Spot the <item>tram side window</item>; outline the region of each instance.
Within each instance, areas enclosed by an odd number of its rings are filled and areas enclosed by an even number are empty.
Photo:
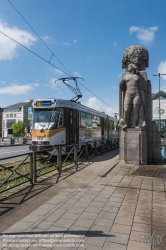
[[[95,128],[97,129],[101,127],[101,124],[100,117],[96,116],[92,116],[92,128],[96,129]]]
[[[59,111],[59,118],[58,123],[58,127],[63,127],[64,125],[64,111],[62,107]]]
[[[101,118],[97,116],[97,121],[96,119],[97,123],[97,127],[100,128],[101,128]]]
[[[85,113],[83,112],[81,112],[81,127],[86,127],[85,117]]]
[[[84,112],[81,112],[81,127],[87,128],[91,128],[92,126],[92,115]]]

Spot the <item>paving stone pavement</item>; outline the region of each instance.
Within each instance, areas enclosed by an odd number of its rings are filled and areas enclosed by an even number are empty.
[[[166,249],[166,199],[165,195],[166,187],[166,179],[163,178],[134,175],[135,171],[139,170],[139,166],[128,164],[127,166],[118,160],[118,155],[111,158],[111,153],[109,152],[91,164],[91,165],[64,180],[70,184],[70,186],[63,185],[63,181],[59,184],[64,186],[57,194],[33,211],[4,231],[1,235],[0,249],[6,250],[9,249],[21,249],[36,250],[41,249],[61,250],[65,249],[92,250],[151,250]],[[72,187],[70,180],[74,181]]]

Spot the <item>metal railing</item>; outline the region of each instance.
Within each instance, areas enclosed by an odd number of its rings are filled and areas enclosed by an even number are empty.
[[[119,138],[114,138],[110,140],[97,140],[89,142],[77,144],[61,146],[58,146],[52,149],[47,150],[47,155],[46,150],[42,150],[5,158],[1,158],[1,160],[7,160],[16,158],[21,157],[25,157],[18,162],[6,163],[0,163],[0,193],[1,193],[26,183],[26,182],[30,182],[30,184],[36,183],[38,180],[38,178],[53,171],[57,171],[58,175],[58,180],[62,172],[63,167],[67,166],[71,164],[75,166],[75,169],[77,172],[79,164],[86,161],[89,166],[88,158],[119,147]]]
[[[26,154],[22,154],[5,158],[1,158],[1,161],[5,160],[9,160],[12,159],[12,162],[10,163],[0,163],[0,193],[4,192],[8,190],[23,184],[27,182],[33,183],[33,157],[32,153],[28,153]],[[20,160],[19,162],[13,162],[14,158],[23,157],[25,156],[25,158]]]
[[[0,144],[1,146],[12,145],[28,144],[31,144],[32,139],[27,137],[0,137]]]
[[[12,138],[10,137],[0,137],[0,145],[8,145],[12,144]]]

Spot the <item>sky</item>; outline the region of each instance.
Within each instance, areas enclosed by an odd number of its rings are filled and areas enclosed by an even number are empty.
[[[0,17],[0,107],[5,107],[20,102],[32,99],[46,98],[65,99],[69,100],[75,96],[73,92],[61,81],[55,81],[59,78],[73,76],[83,78],[84,80],[79,79],[79,87],[83,96],[80,100],[82,104],[106,113],[110,115],[119,112],[119,82],[124,71],[122,68],[122,53],[128,46],[135,45],[140,45],[146,48],[149,53],[149,66],[147,69],[148,78],[152,84],[152,93],[157,93],[159,89],[159,78],[152,75],[159,73],[166,73],[166,0],[139,0],[135,1],[113,0],[34,0],[1,0]],[[166,92],[166,76],[162,76],[160,89]],[[74,82],[70,81],[68,83],[75,87]],[[15,40],[15,42],[4,35],[6,35]],[[18,43],[22,44],[24,47],[20,46]],[[18,13],[22,14],[22,18]]]

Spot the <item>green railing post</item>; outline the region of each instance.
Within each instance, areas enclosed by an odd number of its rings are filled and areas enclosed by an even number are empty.
[[[30,153],[30,183],[33,184],[33,155],[34,154]]]
[[[36,183],[37,182],[37,178],[36,167],[36,153],[34,150],[33,155],[33,172],[34,182]]]
[[[96,142],[96,141],[94,141],[94,151],[96,157],[97,153]]]
[[[78,167],[77,156],[78,158],[77,153],[77,145],[75,145],[74,148],[74,159],[76,170],[76,172]]]
[[[87,141],[85,147],[86,145],[86,161],[88,158],[88,144]]]
[[[113,141],[113,150],[115,147],[115,138]]]
[[[110,145],[111,151],[113,148],[113,141],[111,137]]]
[[[106,139],[106,151],[108,151],[108,139]]]
[[[62,159],[61,152],[62,154],[62,149],[59,145],[59,147],[57,147],[57,167],[60,174],[62,171]]]
[[[101,154],[103,151],[103,140],[101,140]]]

